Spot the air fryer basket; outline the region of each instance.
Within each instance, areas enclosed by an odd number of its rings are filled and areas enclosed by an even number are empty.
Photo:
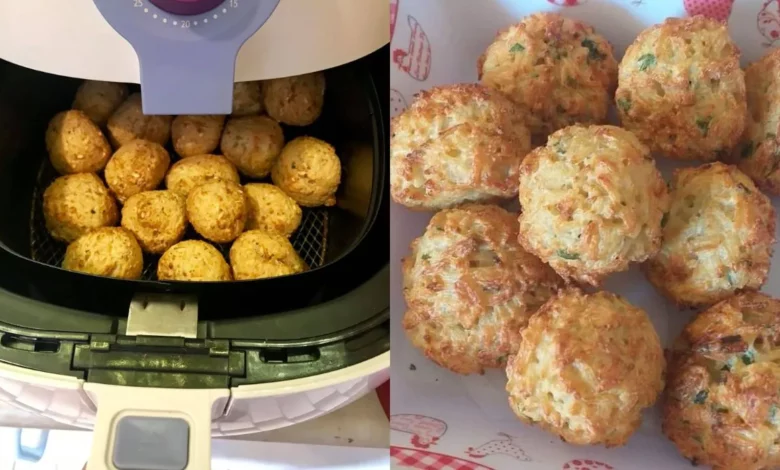
[[[138,293],[197,294],[202,318],[220,318],[255,315],[304,307],[347,292],[386,264],[388,257],[386,236],[388,215],[386,177],[388,163],[386,135],[387,114],[376,90],[386,88],[385,83],[375,83],[377,67],[387,67],[383,57],[389,53],[386,47],[366,58],[326,71],[327,86],[323,114],[313,125],[305,128],[284,127],[286,141],[300,135],[311,135],[332,143],[342,161],[342,179],[336,207],[305,209],[301,226],[290,241],[312,269],[302,274],[270,279],[221,283],[160,282],[154,277],[155,258],[147,255],[143,280],[134,281],[118,280],[70,272],[59,268],[66,246],[51,239],[44,227],[41,209],[41,195],[46,186],[57,176],[48,161],[44,140],[47,123],[57,112],[69,108],[80,80],[51,75],[23,68],[0,60],[0,286],[21,295],[64,307],[120,316],[126,315],[130,299]]]

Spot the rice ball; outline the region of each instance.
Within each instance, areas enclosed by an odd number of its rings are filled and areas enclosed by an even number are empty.
[[[530,130],[536,136],[544,137],[559,129],[576,123],[591,124],[604,124],[617,80],[617,65],[612,47],[609,42],[586,23],[554,13],[536,13],[522,19],[520,23],[510,26],[501,32],[478,60],[478,73],[481,83],[504,93],[518,105],[527,116]]]
[[[671,182],[671,207],[664,221],[663,240],[660,250],[645,266],[646,275],[652,284],[673,301],[682,306],[698,307],[710,305],[733,295],[741,290],[758,290],[767,279],[775,238],[776,215],[770,200],[757,189],[751,180],[734,166],[713,162],[696,168],[684,168],[676,171]]]
[[[116,225],[118,221],[118,209],[115,201],[99,177],[93,173],[80,173],[58,177],[52,182],[43,193],[43,212],[46,228],[53,238],[68,243],[97,228]]]
[[[341,180],[341,162],[332,145],[314,137],[304,136],[292,140],[283,149],[279,158],[273,167],[271,176],[273,183],[303,207],[332,206],[336,203],[335,195]]]
[[[510,358],[506,370],[508,381],[506,385],[510,406],[520,420],[529,424],[534,424],[558,436],[565,442],[581,445],[603,444],[608,447],[624,445],[640,425],[644,408],[652,406],[663,389],[665,361],[659,338],[646,313],[617,295],[602,291],[587,295],[574,287],[560,292],[544,305],[530,319],[522,337],[517,355]]]
[[[739,63],[739,50],[732,41],[724,23],[698,15],[686,18],[670,18],[641,32],[632,45],[627,50],[620,64],[616,103],[619,117],[623,127],[631,131],[653,151],[675,159],[711,161],[730,153],[737,144],[745,126],[747,115],[746,89],[744,75]]]
[[[475,84],[463,84],[438,87],[419,93],[412,104],[391,120],[390,163],[391,195],[396,202],[412,209],[438,210],[469,202],[490,202],[514,197],[517,193],[518,165],[531,149],[530,135],[525,122],[525,113],[497,91]]]
[[[45,137],[46,146],[52,165],[59,174],[87,173],[98,172],[104,168],[111,155],[111,147],[99,128],[90,119],[85,113],[75,110],[69,110],[57,114],[49,123]]]
[[[780,467],[780,451],[777,446],[780,435],[780,392],[780,366],[776,359],[779,352],[776,333],[780,328],[780,301],[762,293],[748,292],[724,300],[698,315],[686,327],[675,343],[670,356],[667,378],[668,383],[663,398],[663,432],[677,447],[682,455],[697,464],[719,469],[761,470]]]
[[[564,284],[553,270],[522,248],[517,241],[518,224],[516,216],[497,206],[468,204],[456,208],[441,210],[431,219],[424,234],[412,243],[410,253],[403,261],[403,286],[407,309],[404,315],[402,326],[411,343],[437,364],[459,374],[482,373],[485,368],[504,367],[509,355],[517,352],[521,333],[536,310]]]
[[[101,227],[83,235],[69,245],[66,251],[62,266],[66,270],[101,276],[132,280],[140,279],[143,269],[143,257],[141,248],[132,234],[128,231],[119,227]]]
[[[576,125],[559,130],[550,136],[546,146],[537,148],[527,156],[520,167],[519,198],[521,208],[519,238],[524,248],[549,264],[564,278],[597,286],[610,274],[627,270],[631,262],[643,262],[660,249],[663,215],[668,209],[669,199],[666,185],[646,147],[630,132],[614,126],[582,126]]]

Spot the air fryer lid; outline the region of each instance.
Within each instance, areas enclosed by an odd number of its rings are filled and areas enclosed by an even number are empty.
[[[230,111],[229,99],[233,81],[257,80],[297,75],[330,68],[357,60],[380,48],[389,41],[389,29],[376,26],[390,24],[387,3],[381,0],[335,0],[321,1],[299,0],[98,0],[90,1],[26,0],[0,2],[0,57],[22,66],[55,74],[89,79],[144,84],[144,109],[147,114],[226,114]]]

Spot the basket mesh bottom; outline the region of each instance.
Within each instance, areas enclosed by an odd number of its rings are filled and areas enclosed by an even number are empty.
[[[43,213],[43,193],[48,185],[58,176],[47,158],[43,163],[38,173],[33,194],[32,210],[30,220],[30,252],[33,260],[53,266],[61,266],[66,251],[67,245],[52,238],[46,229]],[[310,269],[323,265],[327,245],[328,211],[324,208],[303,208],[302,220],[299,228],[292,236],[290,240],[295,249]],[[159,255],[153,255],[145,253],[142,280],[156,280],[156,271]],[[228,259],[230,244],[216,244],[211,243]],[[203,239],[192,228],[188,227],[184,239]]]

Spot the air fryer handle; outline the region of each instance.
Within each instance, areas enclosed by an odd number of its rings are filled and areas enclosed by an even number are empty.
[[[84,383],[84,389],[97,404],[97,411],[92,448],[86,470],[122,470],[136,468],[176,468],[191,470],[211,469],[211,427],[212,409],[218,402],[222,407],[231,393],[226,389],[193,389],[189,390],[137,387],[133,388],[121,386],[92,383]]]

